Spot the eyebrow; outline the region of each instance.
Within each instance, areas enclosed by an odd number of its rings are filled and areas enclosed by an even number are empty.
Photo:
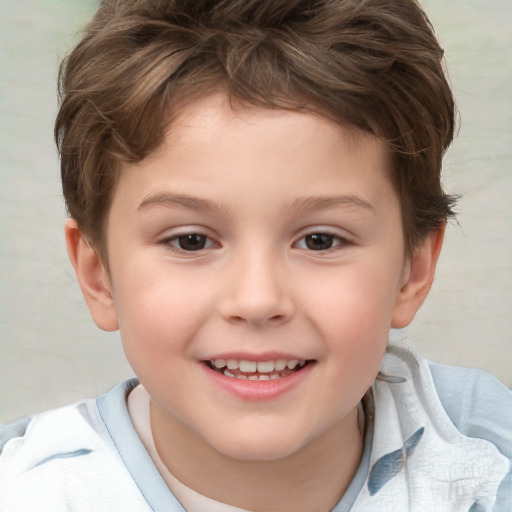
[[[155,193],[149,195],[142,200],[137,209],[139,211],[147,209],[156,206],[170,207],[170,208],[178,206],[196,210],[207,211],[217,210],[218,208],[217,204],[211,201],[187,195],[174,194],[170,193]]]
[[[341,207],[355,207],[375,213],[374,207],[367,201],[357,196],[351,195],[341,195],[343,196],[314,197],[299,198],[292,203],[293,208],[299,211],[317,210]]]
[[[160,206],[172,208],[178,206],[184,207],[190,209],[209,212],[221,209],[224,210],[230,210],[226,207],[220,207],[216,203],[209,200],[186,195],[167,193],[152,193],[142,200],[137,209],[138,212],[155,206]],[[374,212],[374,207],[367,201],[359,197],[352,195],[342,195],[344,196],[320,197],[311,197],[299,198],[292,202],[291,208],[299,212],[350,206]]]

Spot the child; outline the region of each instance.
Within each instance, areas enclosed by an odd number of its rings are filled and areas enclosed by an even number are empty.
[[[68,252],[93,319],[102,330],[120,329],[126,355],[139,380],[126,382],[104,396],[19,421],[0,430],[0,511],[298,511],[510,511],[512,507],[512,397],[506,388],[482,372],[427,363],[389,333],[410,323],[430,290],[447,220],[455,202],[440,186],[441,158],[453,136],[454,101],[442,70],[442,53],[423,12],[414,0],[203,0],[104,0],[80,43],[62,66],[60,110],[55,132],[61,154],[63,189],[70,217],[65,226]]]

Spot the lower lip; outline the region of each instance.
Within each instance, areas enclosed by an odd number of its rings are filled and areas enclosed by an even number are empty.
[[[315,365],[315,362],[310,362],[300,370],[280,379],[259,381],[251,380],[244,380],[232,377],[227,377],[216,371],[211,369],[204,362],[200,364],[207,376],[215,385],[227,391],[242,400],[256,402],[273,400],[285,394],[300,385],[307,377]]]

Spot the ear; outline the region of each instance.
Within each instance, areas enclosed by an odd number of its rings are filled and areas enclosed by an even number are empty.
[[[436,266],[441,250],[443,242],[445,229],[444,225],[428,235],[416,249],[412,258],[408,261],[404,267],[404,272],[401,287],[396,301],[391,324],[393,328],[401,328],[405,327],[411,323],[416,313],[426,298],[431,288],[434,278]]]
[[[112,290],[109,275],[97,253],[89,244],[79,229],[74,219],[67,219],[65,226],[65,235],[68,254],[75,271],[81,290],[92,317],[97,326],[106,331],[113,331],[119,328],[112,294]]]

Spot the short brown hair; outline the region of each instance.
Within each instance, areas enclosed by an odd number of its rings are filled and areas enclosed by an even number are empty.
[[[178,107],[186,101],[224,87],[233,100],[264,107],[314,111],[331,119],[372,133],[386,140],[391,150],[394,182],[400,198],[406,245],[409,252],[430,232],[441,226],[453,213],[454,198],[443,193],[440,177],[442,157],[454,133],[454,101],[443,70],[443,54],[424,11],[414,0],[103,0],[81,41],[60,66],[59,88],[61,103],[55,127],[56,140],[61,156],[61,174],[67,209],[91,244],[102,254],[104,246],[104,225],[123,163],[139,163],[162,143],[166,127]]]

